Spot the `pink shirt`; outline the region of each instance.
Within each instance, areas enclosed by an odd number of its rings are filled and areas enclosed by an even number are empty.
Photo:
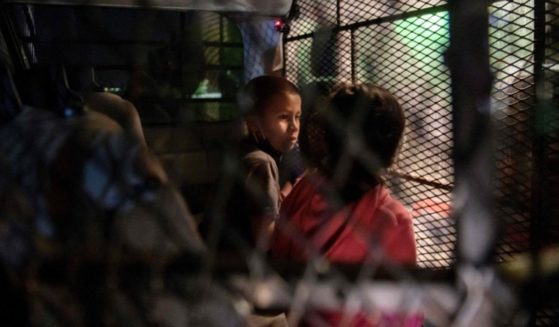
[[[271,252],[273,257],[286,260],[306,262],[313,253],[322,254],[332,263],[362,263],[370,256],[378,262],[388,262],[413,265],[417,261],[414,231],[410,214],[402,204],[390,196],[388,188],[378,185],[362,195],[359,199],[340,208],[335,208],[325,197],[324,192],[326,181],[315,173],[304,177],[294,188],[282,204],[280,211],[280,219],[276,226],[275,237]],[[383,312],[380,316],[370,316],[363,310],[352,316],[348,326],[370,327],[379,326],[393,326],[418,327],[422,325],[423,315],[419,313],[405,314]],[[331,326],[339,326],[344,315],[343,310],[318,310],[306,313],[299,326],[315,326],[311,317],[317,315]]]
[[[325,180],[316,174],[312,174],[302,179],[283,202],[272,251],[273,257],[296,261],[306,261],[313,251],[325,255],[329,261],[339,263],[361,263],[372,253],[381,254],[382,258],[375,254],[376,259],[403,264],[415,264],[417,259],[415,240],[411,216],[405,207],[398,201],[391,197],[387,188],[379,185],[368,191],[357,200],[340,208],[330,205],[321,191],[325,185]],[[307,243],[300,242],[307,239]]]

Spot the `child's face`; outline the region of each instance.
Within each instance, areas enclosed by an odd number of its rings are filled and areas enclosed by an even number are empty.
[[[297,141],[300,127],[301,105],[301,97],[295,93],[285,93],[283,94],[274,96],[270,105],[258,116],[258,125],[260,132],[265,139],[267,139],[271,146],[276,150],[283,153],[293,148]]]

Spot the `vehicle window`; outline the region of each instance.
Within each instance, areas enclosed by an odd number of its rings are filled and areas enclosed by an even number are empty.
[[[236,24],[224,15],[212,12],[177,11],[145,9],[53,6],[43,5],[18,5],[13,7],[21,27],[21,37],[31,65],[50,65],[58,63],[66,66],[68,71],[75,69],[90,69],[94,80],[103,90],[118,94],[133,102],[138,109],[144,125],[157,124],[178,124],[186,122],[216,121],[231,120],[237,116],[234,96],[243,76],[243,45],[240,32]],[[70,81],[70,87],[78,91],[85,85]]]

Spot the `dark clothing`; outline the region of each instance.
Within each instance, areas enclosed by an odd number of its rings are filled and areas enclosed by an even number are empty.
[[[222,206],[218,204],[213,208],[214,216],[205,228],[208,229],[208,233],[219,224],[219,219],[223,219],[223,229],[221,235],[219,249],[227,251],[242,248],[253,248],[256,243],[254,225],[266,217],[275,219],[279,213],[280,199],[279,176],[277,161],[280,159],[279,154],[269,147],[256,144],[250,140],[243,140],[236,155],[236,167],[234,171],[221,177],[217,187],[224,187],[228,184],[232,186],[224,200],[226,205]],[[223,214],[219,215],[221,209]]]
[[[131,138],[112,120],[101,114],[87,111],[74,117],[64,118],[47,111],[26,107],[16,118],[0,127],[0,262],[2,269],[0,285],[8,283],[12,292],[0,294],[2,301],[25,307],[3,314],[2,319],[28,321],[21,325],[40,326],[242,326],[243,322],[221,290],[200,274],[206,251],[186,205],[176,190],[167,183],[166,175],[158,161],[140,144]],[[22,294],[25,300],[13,302],[9,294]],[[14,316],[18,312],[26,312],[26,317]],[[11,325],[5,321],[0,321],[0,325]]]
[[[305,169],[300,149],[298,143],[292,149],[287,152],[283,155],[279,164],[280,182],[280,187],[289,181],[293,186],[299,178],[303,174]]]

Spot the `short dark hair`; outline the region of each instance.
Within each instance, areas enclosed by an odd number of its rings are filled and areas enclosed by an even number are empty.
[[[360,144],[374,156],[376,164],[372,167],[364,167],[369,171],[377,172],[381,169],[389,167],[393,161],[401,141],[405,125],[405,119],[403,111],[396,98],[389,92],[383,88],[372,84],[343,84],[334,88],[329,97],[328,106],[322,116],[324,127],[326,146],[331,165],[329,168],[333,169],[343,153],[351,143],[355,141],[350,138],[359,138]],[[364,174],[358,174],[361,178]]]
[[[265,75],[254,78],[248,82],[239,94],[239,105],[243,114],[261,114],[273,98],[276,95],[280,95],[288,93],[293,93],[301,96],[299,89],[292,83],[283,77],[275,76]]]

